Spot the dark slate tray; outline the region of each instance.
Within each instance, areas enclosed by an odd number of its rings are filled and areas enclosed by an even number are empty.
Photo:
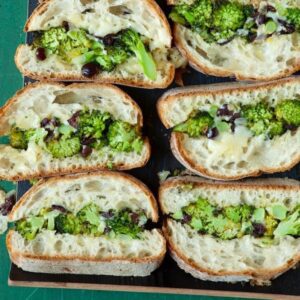
[[[23,271],[12,264],[9,279],[9,284],[19,286],[57,287],[104,290],[118,290],[151,292],[216,295],[248,297],[253,298],[272,298],[283,299],[294,298],[300,299],[300,269],[292,270],[289,271],[273,281],[271,286],[255,287],[248,284],[235,283],[237,284],[216,283],[197,280],[177,267],[176,263],[168,256],[167,256],[162,266],[150,276],[143,278],[103,276],[71,275],[36,274]],[[157,173],[162,170],[167,170],[182,169],[182,167],[173,156],[170,150],[169,143],[169,132],[164,128],[159,119],[156,110],[156,105],[157,99],[167,90],[150,90],[125,87],[121,87],[139,104],[143,111],[145,121],[144,126],[145,135],[150,137],[152,148],[152,154],[151,159],[146,167],[134,170],[128,172],[141,180],[151,188],[156,196],[159,182]],[[185,85],[205,84],[233,81],[233,79],[227,78],[219,78],[210,76],[206,76],[189,68],[188,71],[184,76],[184,81]],[[300,170],[299,165],[289,172],[274,175],[262,176],[263,177],[288,177],[299,179]],[[18,199],[30,188],[29,182],[20,182],[18,185]],[[29,0],[29,16],[37,4],[38,0]],[[166,13],[168,14],[169,10],[164,3],[165,1],[161,0],[157,1]],[[29,33],[26,40],[30,41],[33,37]],[[25,77],[25,83],[30,81]],[[170,88],[177,86],[174,83]]]

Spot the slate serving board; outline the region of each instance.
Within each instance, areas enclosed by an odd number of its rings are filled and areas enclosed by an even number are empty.
[[[194,278],[177,267],[176,263],[168,255],[161,267],[150,276],[143,278],[103,276],[37,274],[23,271],[12,264],[8,284],[16,286],[57,287],[103,290],[119,290],[141,292],[152,292],[213,295],[224,296],[235,296],[251,298],[294,299],[300,299],[300,268],[288,272],[273,281],[271,286],[255,287],[248,284],[233,284],[206,282]],[[167,90],[150,90],[125,87],[120,87],[127,92],[140,106],[144,115],[144,134],[150,138],[152,147],[152,156],[146,167],[127,172],[141,180],[150,187],[156,196],[159,182],[157,172],[164,170],[184,169],[171,154],[169,143],[169,131],[164,128],[157,115],[156,106],[157,99]],[[184,85],[208,84],[213,83],[234,81],[230,78],[220,78],[204,75],[189,68],[184,77]],[[299,179],[300,169],[297,165],[293,170],[281,174],[262,176],[263,177],[287,177]],[[30,184],[24,181],[18,183],[18,199],[30,188]],[[29,16],[38,3],[38,0],[29,0],[28,7]],[[163,0],[159,0],[158,2],[167,15],[170,9],[165,4]],[[27,34],[27,42],[32,41],[32,34]],[[25,78],[25,84],[31,80]],[[169,88],[176,87],[175,83]]]

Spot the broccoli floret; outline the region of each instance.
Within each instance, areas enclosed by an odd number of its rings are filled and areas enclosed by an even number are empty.
[[[13,127],[10,133],[9,138],[10,145],[14,148],[18,149],[22,149],[26,150],[28,146],[28,143],[31,137],[35,134],[36,130],[34,129],[27,130],[23,130],[17,127]]]
[[[170,18],[175,22],[182,24],[188,23],[189,25],[204,28],[211,26],[211,18],[213,10],[213,5],[211,0],[197,0],[193,5],[183,4],[175,6],[170,14]]]
[[[287,8],[285,11],[285,15],[288,21],[294,25],[295,25],[296,29],[299,30],[300,30],[300,9],[298,8]]]
[[[78,137],[74,137],[70,138],[62,138],[58,140],[53,139],[49,141],[46,145],[48,150],[52,155],[55,158],[63,158],[70,157],[79,153],[81,149],[81,145],[80,140]]]
[[[124,234],[129,236],[133,238],[138,238],[143,229],[142,228],[139,224],[135,222],[131,212],[128,210],[123,210],[119,212],[112,218],[106,220],[106,226],[116,234]],[[143,215],[139,215],[137,219],[141,219],[141,217],[145,218],[147,216]]]
[[[114,121],[109,127],[107,136],[108,138],[108,142],[110,147],[118,151],[122,151],[127,152],[134,151],[138,153],[141,153],[143,146],[143,141],[136,127],[128,123],[121,121]]]
[[[241,210],[239,206],[230,206],[225,208],[224,211],[225,216],[230,220],[235,223],[239,223],[241,221],[242,217]]]
[[[247,125],[249,128],[254,134],[254,135],[258,135],[269,132],[268,131],[271,120],[275,117],[273,111],[267,104],[263,103],[259,103],[255,105],[247,105],[242,107],[241,112],[242,116],[247,120]]]
[[[124,31],[120,37],[121,43],[125,45],[129,50],[130,51],[134,53],[143,69],[144,74],[150,79],[152,80],[156,80],[157,76],[157,74],[156,65],[150,52],[147,51],[143,42],[141,38],[137,32],[131,29],[128,29]]]
[[[95,54],[96,60],[104,71],[109,71],[113,70],[116,66],[125,62],[130,56],[130,54],[124,49],[120,47],[108,47],[103,51],[95,51]]]
[[[78,218],[72,214],[70,213],[66,213],[68,214],[59,214],[55,219],[55,229],[57,232],[62,234],[66,233],[71,234],[80,234],[81,232],[81,226]]]
[[[39,232],[43,227],[45,223],[45,221],[43,217],[29,217],[31,218],[19,220],[15,223],[15,227],[16,231],[20,233],[24,239],[29,240],[33,240]]]
[[[92,47],[93,41],[88,37],[86,32],[82,29],[72,30],[67,32],[64,27],[58,27],[56,28],[52,28],[48,30],[43,32],[40,37],[35,43],[35,45],[41,47],[45,48],[51,52],[58,55],[63,59],[69,62],[74,58],[79,56],[88,51],[88,49]]]
[[[220,238],[221,239],[226,240],[235,238],[239,232],[240,228],[240,224],[237,224],[221,215],[217,215],[219,216],[212,218],[210,223],[207,226],[207,232]]]
[[[267,216],[266,216],[264,224],[266,229],[265,235],[270,236],[272,236],[274,231],[277,226],[278,222],[270,215],[269,215]]]
[[[282,135],[285,131],[285,130],[283,122],[279,121],[271,121],[269,125],[268,132],[268,136],[271,138],[275,137],[273,136]]]
[[[174,127],[174,131],[186,133],[191,137],[198,137],[206,134],[209,128],[213,125],[214,121],[212,117],[207,113],[203,112],[198,114],[194,117],[190,118],[186,121]]]
[[[244,11],[243,6],[237,3],[230,2],[226,2],[222,4],[214,11],[212,25],[214,29],[212,33],[217,40],[227,40],[234,36],[237,29],[242,28],[246,20],[245,12]]]
[[[99,139],[103,137],[103,133],[107,127],[111,120],[111,117],[109,113],[103,113],[99,111],[95,110],[90,111],[82,111],[79,116],[77,125],[78,135],[82,138],[94,138]]]
[[[187,206],[183,208],[183,212],[194,218],[199,219],[203,221],[203,223],[205,223],[212,218],[214,213],[215,209],[209,202],[208,200],[201,198],[200,197],[197,201],[197,202],[190,204]]]
[[[277,118],[286,122],[287,124],[295,126],[300,126],[300,101],[298,100],[285,100],[277,105],[275,108],[275,113]]]
[[[288,216],[285,220],[281,221],[276,229],[275,228],[274,235],[276,237],[281,237],[286,235],[290,235],[299,236],[300,234],[300,208],[297,208],[294,213]]]

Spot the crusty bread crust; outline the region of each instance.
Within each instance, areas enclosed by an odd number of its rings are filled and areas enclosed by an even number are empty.
[[[11,229],[6,236],[6,245],[12,262],[22,269],[29,272],[63,274],[76,274],[99,275],[122,276],[139,276],[143,277],[149,275],[160,266],[164,258],[166,251],[166,243],[160,230],[157,230],[161,236],[161,240],[163,244],[161,251],[158,255],[141,258],[136,257],[128,258],[111,256],[113,257],[103,259],[94,257],[88,257],[78,256],[74,257],[54,256],[44,256],[31,254],[25,254],[14,249],[12,245],[15,232]]]
[[[170,234],[169,229],[170,223],[170,219],[166,218],[164,221],[163,230],[164,235],[167,240],[169,250],[173,258],[183,270],[195,277],[203,280],[231,282],[244,281],[250,281],[255,284],[264,284],[277,277],[288,270],[296,266],[300,260],[300,253],[291,258],[283,265],[279,268],[267,269],[261,269],[253,270],[253,268],[245,271],[237,271],[231,272],[224,270],[217,270],[205,268],[188,259],[185,253],[182,253]],[[159,193],[159,204],[163,213],[166,213],[166,208],[164,203],[163,194],[166,190],[180,186],[184,186],[187,184],[193,184],[193,188],[209,189],[212,187],[221,191],[227,189],[232,191],[237,190],[255,190],[262,189],[271,191],[280,190],[284,192],[287,191],[295,191],[300,193],[300,185],[298,181],[294,180],[277,178],[278,179],[273,179],[249,180],[237,182],[219,182],[210,180],[206,180],[195,176],[183,176],[168,179],[160,186]]]
[[[73,89],[97,89],[101,90],[106,89],[112,90],[114,94],[118,95],[126,103],[133,108],[137,115],[137,123],[140,128],[143,123],[143,118],[141,110],[139,107],[128,95],[118,88],[112,85],[95,83],[76,83],[66,86],[64,84],[58,83],[40,82],[42,83],[35,83],[27,85],[26,87],[16,93],[0,110],[0,133],[1,135],[10,133],[6,123],[9,116],[13,116],[11,109],[18,100],[25,95],[33,91],[37,88],[41,88],[45,85],[72,90]],[[94,171],[107,170],[107,165],[100,163],[93,165],[76,165],[75,163],[66,167],[61,167],[58,163],[51,169],[40,168],[39,170],[31,168],[30,172],[15,173],[11,171],[3,173],[0,177],[3,180],[12,180],[16,181],[36,178],[67,174],[72,173],[77,173]],[[150,158],[151,150],[149,139],[145,136],[144,140],[145,150],[144,155],[140,157],[140,159],[133,162],[124,162],[112,165],[115,170],[127,170],[144,166]]]
[[[300,78],[297,76],[264,83],[222,83],[220,84],[193,86],[185,88],[179,88],[166,92],[159,100],[157,104],[157,108],[160,119],[167,129],[177,125],[174,124],[170,118],[170,105],[181,100],[181,97],[196,97],[198,96],[204,99],[207,96],[212,95],[215,97],[222,97],[226,98],[226,96],[236,92],[244,92],[248,93],[262,91],[272,91],[273,88],[293,84],[297,85],[300,84]],[[262,166],[261,168],[258,168],[251,172],[245,172],[236,175],[224,174],[205,167],[191,157],[188,150],[184,146],[184,134],[179,132],[172,132],[170,140],[171,148],[172,151],[177,160],[187,168],[196,174],[207,178],[223,180],[236,180],[248,177],[254,177],[259,176],[264,173],[268,173],[283,172],[289,170],[300,162],[300,153],[290,158],[292,159],[283,164],[273,167]]]
[[[97,172],[82,174],[59,176],[51,178],[45,178],[40,180],[30,189],[26,192],[16,204],[13,208],[9,215],[9,221],[16,221],[19,210],[30,198],[43,188],[48,188],[46,187],[56,182],[65,182],[66,184],[71,183],[76,179],[85,178],[92,180],[94,179],[97,180],[97,177],[110,177],[117,181],[121,179],[125,181],[130,185],[134,185],[144,193],[147,197],[151,206],[151,213],[153,222],[157,222],[159,218],[158,211],[157,203],[152,193],[146,185],[139,180],[132,176],[128,174],[124,173],[109,171],[100,171],[102,172]]]
[[[144,88],[165,88],[171,84],[175,75],[175,68],[172,63],[166,62],[161,79],[160,80],[152,81],[139,74],[135,76],[130,74],[123,76],[117,72],[101,72],[92,78],[89,78],[82,76],[81,72],[72,70],[63,73],[52,71],[48,72],[38,71],[33,71],[23,65],[22,61],[25,55],[27,54],[25,45],[20,45],[17,49],[15,56],[15,63],[23,75],[37,80],[64,81],[75,81],[88,82],[92,81],[104,83],[111,83]],[[171,30],[166,17],[157,3],[152,0],[143,0],[143,4],[154,14],[155,14],[160,21],[165,31],[168,33],[169,39],[167,47],[171,47]],[[24,30],[27,31],[31,31],[31,27],[37,17],[47,12],[49,6],[53,0],[45,0],[36,8],[26,23]]]

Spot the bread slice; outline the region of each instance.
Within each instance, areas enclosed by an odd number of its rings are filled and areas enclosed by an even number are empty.
[[[236,38],[224,45],[219,45],[215,43],[210,44],[203,40],[201,36],[190,29],[179,24],[174,24],[173,33],[175,43],[182,55],[186,57],[193,68],[202,73],[220,77],[235,77],[240,80],[271,80],[288,76],[300,70],[300,44],[299,42],[300,34],[296,32],[292,34],[273,36],[267,39],[253,43],[246,43],[240,38]],[[280,2],[283,6],[288,5],[294,7],[299,7],[298,0],[285,0]],[[252,4],[257,7],[262,3],[266,3],[266,1],[248,0],[244,1],[240,0],[236,2],[247,4]],[[182,3],[183,1],[170,0],[167,2],[171,5]],[[277,0],[268,0],[268,4],[274,6]],[[195,1],[185,0],[183,2],[192,3]]]
[[[141,5],[141,0],[123,0],[116,2],[108,0],[97,1],[67,0],[45,0],[37,7],[25,25],[26,32],[47,30],[50,27],[54,27],[61,26],[63,21],[67,21],[79,28],[86,29],[89,33],[99,37],[103,37],[108,34],[117,33],[123,29],[132,28],[150,40],[149,48],[153,54],[157,67],[157,76],[156,80],[151,80],[146,77],[137,61],[134,57],[130,59],[125,63],[118,66],[111,72],[100,72],[100,74],[92,78],[93,81],[100,81],[103,83],[113,83],[148,88],[163,88],[168,86],[173,80],[175,73],[175,68],[173,63],[169,59],[169,51],[171,47],[171,31],[167,20],[160,8],[154,0],[143,0]],[[24,75],[34,79],[41,80],[43,79],[61,81],[88,81],[92,80],[82,76],[80,66],[70,65],[64,63],[55,55],[51,55],[44,61],[38,61],[35,54],[35,50],[29,45],[20,45],[16,51],[15,60],[17,66]],[[123,14],[124,8],[131,13]],[[89,10],[89,13],[85,14],[81,12]]]
[[[19,267],[26,271],[44,273],[68,273],[125,276],[147,276],[161,264],[166,251],[165,241],[159,229],[153,229],[144,231],[139,239],[132,239],[126,236],[106,237],[108,236],[93,237],[84,235],[57,234],[53,231],[44,230],[38,234],[34,240],[27,241],[17,232],[11,229],[7,236],[7,247],[12,261]],[[106,171],[97,173],[73,175],[42,180],[38,183],[23,196],[14,208],[9,216],[9,221],[16,221],[22,218],[37,214],[42,208],[50,207],[54,204],[62,206],[71,212],[76,213],[87,204],[94,203],[100,207],[103,212],[111,209],[120,210],[124,208],[129,208],[134,211],[143,209],[148,219],[157,222],[158,218],[158,211],[155,199],[151,192],[143,183],[128,175]]]
[[[86,108],[93,109],[97,109],[104,112],[109,112],[115,119],[124,121],[142,128],[143,121],[142,112],[136,103],[125,93],[118,88],[110,85],[91,83],[86,84],[82,83],[77,83],[69,85],[45,82],[43,83],[36,83],[28,85],[7,102],[4,107],[0,109],[0,135],[5,135],[9,134],[10,128],[14,125],[23,129],[36,128],[40,128],[40,121],[44,118],[51,116],[58,117],[64,124],[75,112]],[[108,147],[104,147],[101,153],[95,149],[92,154],[85,159],[79,154],[63,159],[54,158],[40,146],[33,142],[29,142],[28,150],[21,150],[13,148],[9,145],[0,145],[0,178],[8,180],[19,180],[51,176],[61,174],[107,169],[110,163],[116,170],[126,170],[143,166],[146,164],[150,156],[150,145],[148,139],[144,138],[144,146],[141,153],[133,152],[119,152],[113,151]]]
[[[206,137],[192,138],[185,134],[178,132],[171,132],[171,147],[174,155],[184,166],[199,175],[210,178],[225,180],[234,180],[252,176],[258,176],[262,173],[272,173],[285,171],[290,169],[300,161],[300,154],[298,150],[300,143],[300,129],[293,132],[289,131],[270,140],[264,140],[263,136],[253,136],[246,132],[222,133],[215,139],[207,139]],[[185,121],[193,111],[206,110],[212,105],[220,106],[225,103],[230,104],[240,104],[244,105],[257,103],[263,99],[269,104],[274,105],[283,100],[299,98],[300,88],[300,80],[298,76],[265,83],[247,83],[219,84],[181,88],[168,91],[160,99],[157,106],[160,118],[166,127],[170,128]]]
[[[172,256],[181,268],[196,278],[204,280],[229,282],[250,281],[255,284],[266,284],[270,280],[275,278],[296,265],[300,259],[300,238],[295,238],[291,236],[287,236],[278,239],[276,243],[269,245],[262,245],[261,240],[245,234],[242,238],[229,240],[222,240],[206,234],[202,235],[190,227],[170,218],[166,218],[163,229]],[[243,203],[258,207],[262,207],[272,204],[283,204],[292,209],[299,205],[300,185],[298,181],[286,179],[265,179],[230,183],[210,181],[195,177],[177,177],[166,181],[160,188],[159,195],[159,202],[163,213],[167,215],[176,212],[196,199],[200,196],[207,199],[220,208]],[[183,188],[187,186],[191,188]]]

